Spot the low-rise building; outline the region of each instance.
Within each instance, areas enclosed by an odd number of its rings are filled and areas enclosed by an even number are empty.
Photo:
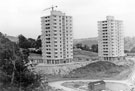
[[[28,58],[30,61],[31,62],[34,64],[36,64],[43,63],[42,56],[41,54],[30,53]]]
[[[105,82],[103,81],[98,81],[94,82],[90,82],[88,85],[88,89],[90,89],[87,91],[99,91],[106,90]]]

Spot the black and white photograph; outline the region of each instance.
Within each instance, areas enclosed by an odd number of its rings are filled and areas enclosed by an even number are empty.
[[[0,91],[135,91],[135,0],[0,0]]]

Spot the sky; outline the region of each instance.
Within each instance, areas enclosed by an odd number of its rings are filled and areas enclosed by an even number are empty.
[[[37,36],[41,34],[41,17],[49,14],[50,10],[44,11],[43,10],[52,6],[52,5],[56,5],[59,7],[55,10],[59,10],[67,14],[68,15],[73,17],[73,34],[75,39],[82,38],[98,37],[97,25],[97,21],[104,20],[106,19],[106,16],[110,15],[115,17],[115,19],[119,20],[123,20],[124,26],[124,35],[132,37],[135,36],[135,1],[133,0],[0,0],[0,32],[1,32],[8,35],[17,36],[20,34],[24,35],[28,38],[37,38]]]

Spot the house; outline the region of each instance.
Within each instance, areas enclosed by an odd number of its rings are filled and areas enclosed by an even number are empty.
[[[30,53],[28,59],[33,63],[37,63],[35,64],[42,63],[43,63],[42,56],[40,54]]]

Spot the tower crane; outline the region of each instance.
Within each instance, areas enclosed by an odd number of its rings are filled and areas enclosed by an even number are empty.
[[[45,11],[51,9],[53,12],[54,8],[57,8],[59,6],[53,6],[48,8],[47,8],[42,11]]]

